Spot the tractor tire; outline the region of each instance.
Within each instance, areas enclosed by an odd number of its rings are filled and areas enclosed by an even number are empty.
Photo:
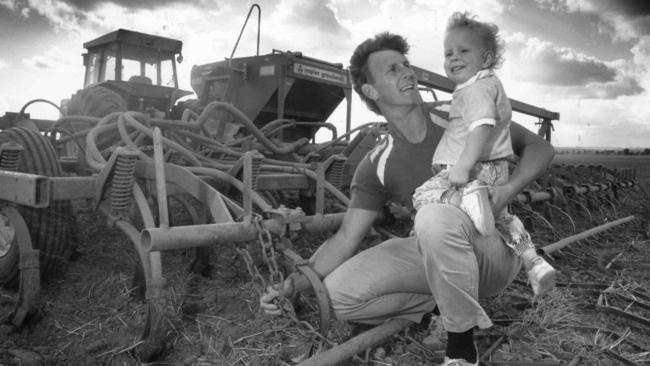
[[[102,86],[94,86],[77,91],[70,100],[67,110],[67,115],[78,115],[96,117],[101,118],[113,112],[122,112],[127,111],[127,106],[126,102],[117,92]]]
[[[101,86],[93,86],[79,91],[73,95],[68,105],[67,112],[69,116],[76,115],[101,118],[113,112],[123,112],[127,111],[127,105],[125,100],[116,92],[108,88]],[[120,137],[117,131],[110,131],[97,136],[96,142],[97,148],[101,151],[109,147],[119,141]],[[86,161],[85,151],[80,151],[77,155],[77,174],[83,176],[91,174],[92,171]],[[77,140],[77,144],[85,150],[86,141],[85,136]]]
[[[46,208],[34,208],[26,206],[17,206],[18,210],[29,228],[29,233],[34,249],[40,250],[40,257],[39,266],[41,274],[41,278],[46,279],[47,275],[57,262],[61,261],[69,250],[73,250],[76,243],[74,228],[75,219],[70,201],[54,201]],[[19,127],[13,127],[0,132],[0,145],[11,141],[19,144],[24,148],[17,171],[22,172],[54,177],[63,175],[53,145],[41,134],[30,129]],[[16,287],[19,279],[19,250],[17,241],[13,240],[12,244],[5,242],[0,249],[0,285],[7,287]]]

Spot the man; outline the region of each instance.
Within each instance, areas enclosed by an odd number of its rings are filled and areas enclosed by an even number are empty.
[[[437,306],[444,326],[449,333],[444,366],[478,365],[478,355],[473,340],[473,327],[487,328],[493,324],[479,303],[479,298],[497,294],[509,284],[520,269],[521,263],[496,236],[486,237],[480,235],[467,215],[459,209],[450,205],[431,204],[423,207],[416,215],[414,225],[415,237],[392,239],[356,254],[357,249],[384,205],[390,200],[411,207],[412,191],[431,176],[431,157],[444,130],[433,122],[423,106],[415,75],[406,57],[409,46],[403,37],[389,33],[381,33],[359,45],[352,56],[350,69],[355,89],[370,109],[386,118],[390,134],[361,160],[352,182],[350,204],[339,230],[314,253],[310,260],[314,270],[322,276],[329,293],[334,313],[338,319],[375,325],[391,318],[405,318],[417,323]],[[501,209],[520,191],[546,170],[554,155],[554,150],[545,140],[514,123],[511,128],[513,150],[520,160],[508,183],[491,190],[491,202],[495,210]],[[279,314],[278,306],[272,301],[279,295],[273,289],[260,298],[262,308],[269,314]],[[305,290],[309,286],[304,278],[293,274],[284,284],[287,292]]]

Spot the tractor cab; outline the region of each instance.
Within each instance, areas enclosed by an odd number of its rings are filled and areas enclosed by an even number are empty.
[[[153,108],[159,111],[168,112],[178,99],[193,92],[178,89],[176,62],[182,62],[182,41],[142,33],[124,29],[119,29],[84,43],[84,48],[88,51],[82,55],[85,68],[84,88],[90,88],[94,86],[101,86],[110,89],[120,95],[125,102],[128,110],[142,111]]]

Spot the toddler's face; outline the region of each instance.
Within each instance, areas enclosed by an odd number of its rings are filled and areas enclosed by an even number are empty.
[[[482,69],[486,68],[488,64],[487,55],[485,47],[480,40],[471,30],[465,29],[453,29],[447,33],[444,41],[445,59],[444,65],[447,76],[457,84],[464,83]]]

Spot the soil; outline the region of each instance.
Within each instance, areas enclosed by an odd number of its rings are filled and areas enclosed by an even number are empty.
[[[484,365],[537,363],[547,365],[567,364],[574,360],[573,365],[619,365],[625,358],[627,364],[650,365],[650,241],[648,237],[648,196],[637,192],[628,196],[621,205],[591,207],[591,216],[574,207],[568,212],[578,232],[633,213],[639,219],[577,242],[549,255],[548,260],[560,271],[559,286],[535,304],[531,303],[531,292],[523,274],[499,296],[484,301],[485,308],[495,323],[495,327],[477,332],[476,338],[480,352],[487,355]],[[72,260],[61,259],[56,271],[43,280],[36,312],[23,327],[17,329],[5,324],[0,329],[0,365],[140,365],[137,351],[146,325],[148,304],[133,282],[138,257],[127,238],[88,203],[75,203],[77,217],[78,255]],[[258,294],[245,264],[233,244],[210,249],[211,268],[202,275],[189,271],[196,253],[192,249],[163,252],[162,257],[168,292],[164,322],[167,348],[146,365],[293,365],[316,352],[333,347],[364,331],[367,327],[335,321],[325,338],[319,335],[318,306],[312,294],[302,294],[295,302],[298,322],[286,317],[270,317],[259,311]],[[381,346],[363,351],[344,364],[357,365],[431,365],[441,361],[444,343],[439,323],[433,315],[431,320],[397,333]],[[536,243],[541,247],[575,234],[568,219],[561,212],[547,206],[535,208],[537,212],[548,212],[546,216],[530,213],[528,207],[518,207],[516,213],[527,217]],[[329,233],[297,237],[293,244],[303,257],[308,257]],[[17,299],[17,291],[3,288],[0,292],[0,314],[10,314]],[[257,242],[248,246],[262,275],[268,276]],[[408,224],[399,223],[387,228],[404,236]],[[382,239],[374,235],[365,245],[371,245]]]

